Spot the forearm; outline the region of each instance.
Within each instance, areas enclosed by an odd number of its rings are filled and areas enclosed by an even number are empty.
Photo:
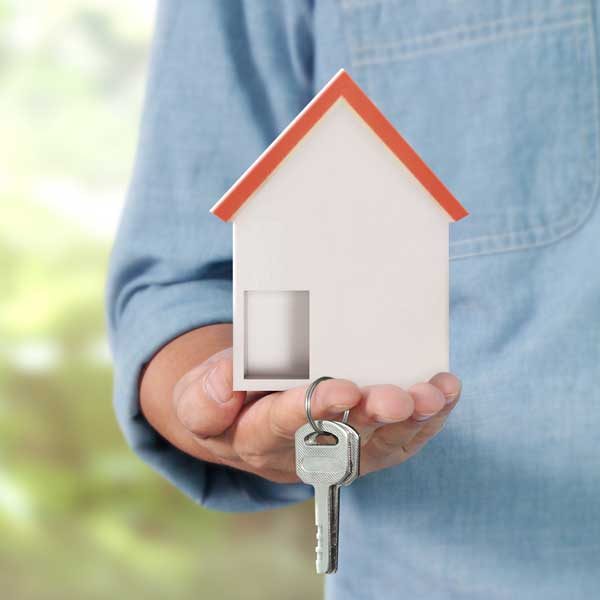
[[[214,465],[225,461],[206,452],[206,437],[222,438],[243,406],[243,394],[232,394],[230,402],[211,402],[203,394],[203,378],[188,388],[184,403],[173,400],[181,375],[205,366],[205,359],[231,344],[231,328],[212,324],[231,322],[231,230],[208,212],[211,206],[281,128],[309,101],[312,94],[312,33],[311,2],[292,0],[273,4],[266,12],[262,2],[160,2],[136,166],[111,259],[107,296],[107,320],[115,363],[114,404],[119,423],[131,447],[151,466],[201,504],[224,510],[253,510],[282,505],[307,497],[305,488],[278,486],[252,475]],[[175,415],[193,403],[192,431],[183,429]],[[292,35],[284,56],[278,42]],[[297,67],[282,69],[289,62]]]

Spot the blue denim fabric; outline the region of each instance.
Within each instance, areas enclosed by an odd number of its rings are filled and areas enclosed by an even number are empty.
[[[463,398],[444,431],[415,458],[397,467],[364,477],[343,492],[340,572],[327,580],[327,598],[409,597],[435,599],[576,599],[599,597],[600,579],[600,215],[597,211],[599,148],[597,3],[587,0],[396,0],[182,1],[161,4],[135,173],[112,257],[108,293],[109,324],[116,365],[115,404],[119,421],[131,445],[146,461],[204,506],[232,511],[265,509],[308,498],[311,491],[301,485],[277,485],[247,474],[194,461],[168,444],[150,428],[139,412],[137,386],[141,368],[162,345],[191,328],[231,320],[231,230],[207,210],[340,67],[345,67],[472,214],[451,228],[451,365],[464,382]]]

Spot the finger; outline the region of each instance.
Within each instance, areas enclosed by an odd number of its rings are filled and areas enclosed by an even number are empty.
[[[398,423],[387,425],[379,429],[374,433],[365,453],[365,464],[364,473],[402,462],[417,452],[443,428],[449,412],[454,406],[460,394],[460,381],[453,375],[449,373],[439,373],[431,379],[429,383],[419,383],[410,387],[409,391],[415,402],[415,410],[411,419]]]
[[[306,423],[307,419],[305,411],[305,398],[306,388],[302,387],[285,391],[278,395],[274,394],[268,397],[271,405],[267,408],[270,427],[270,431],[278,437],[285,439],[293,439],[295,433],[298,428]],[[311,413],[314,419],[319,419],[336,417],[340,418],[344,411],[354,408],[360,403],[362,396],[360,389],[351,381],[340,379],[325,380],[317,386],[313,394],[311,402]]]
[[[400,423],[393,424],[385,427],[378,431],[377,435],[382,446],[388,451],[396,446],[406,450],[417,436],[422,440],[426,439],[420,433],[424,431],[430,438],[441,429],[449,411],[453,406],[452,402],[457,399],[455,381],[459,381],[452,375],[451,378],[441,378],[440,385],[445,386],[441,389],[431,383],[418,383],[410,387],[409,391],[415,402],[415,410],[410,420]],[[442,389],[446,390],[448,395],[443,394]]]
[[[199,438],[206,438],[222,434],[235,420],[244,402],[245,392],[233,392],[233,378],[232,355],[230,348],[215,355],[183,376],[174,387],[173,398],[177,418],[184,427],[195,436]]]
[[[361,403],[350,413],[350,423],[359,430],[367,437],[370,431],[387,424],[405,421],[410,418],[414,410],[414,401],[410,393],[400,387],[393,385],[382,384],[365,387],[361,389],[363,397]]]
[[[450,412],[454,409],[460,397],[462,390],[462,386],[460,381],[455,375],[445,372],[441,372],[430,379],[430,383],[443,393],[445,400],[445,407],[431,418],[421,423],[421,428],[416,433],[410,443],[412,453],[418,452],[425,444],[442,430],[446,422]]]
[[[412,404],[406,403],[406,412],[402,418],[383,420],[378,420],[385,425],[379,434],[379,440],[387,453],[394,446],[406,447],[423,426],[424,422],[435,416],[444,408],[446,401],[442,392],[430,383],[417,383],[409,388],[407,392],[401,390],[403,394],[410,397]],[[414,410],[409,410],[411,405]]]
[[[452,404],[456,402],[460,396],[462,389],[461,381],[454,374],[447,372],[440,372],[431,378],[429,382],[440,390],[445,396],[447,404]]]
[[[415,409],[412,417],[414,421],[421,422],[426,421],[441,411],[446,404],[446,398],[441,390],[437,387],[430,383],[422,382],[424,383],[418,383],[410,387],[409,391],[415,402]]]
[[[400,390],[403,394],[411,399],[411,403],[406,403],[407,407],[402,419],[379,420],[381,424],[365,439],[368,443],[365,455],[365,472],[386,466],[390,460],[396,461],[398,457],[407,454],[410,442],[423,426],[424,422],[438,413],[445,405],[445,397],[439,389],[428,383],[418,383],[410,387],[408,391]]]

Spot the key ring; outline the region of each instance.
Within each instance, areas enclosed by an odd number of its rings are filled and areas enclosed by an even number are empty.
[[[305,397],[305,408],[307,419],[317,434],[322,434],[326,432],[321,427],[317,426],[317,422],[313,419],[311,411],[311,402],[313,394],[318,384],[326,380],[332,379],[332,377],[324,376],[313,381],[307,389]],[[347,424],[349,416],[350,409],[345,409],[342,419],[342,423]]]

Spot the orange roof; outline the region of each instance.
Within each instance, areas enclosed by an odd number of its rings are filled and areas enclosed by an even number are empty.
[[[350,76],[342,68],[273,142],[254,163],[212,208],[211,212],[225,221],[229,221],[239,209],[338,99],[344,98],[397,157],[436,200],[455,222],[468,215],[467,211],[437,177]]]

